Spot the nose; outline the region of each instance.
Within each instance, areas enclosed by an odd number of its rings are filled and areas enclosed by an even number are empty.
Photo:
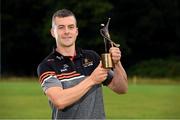
[[[64,31],[65,34],[69,34],[69,30],[67,26]]]

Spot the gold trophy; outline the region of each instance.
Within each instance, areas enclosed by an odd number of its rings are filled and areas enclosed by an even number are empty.
[[[101,36],[102,35],[103,36],[105,47],[105,53],[101,54],[102,64],[103,68],[110,69],[114,67],[112,60],[111,54],[109,53],[107,49],[108,49],[108,45],[112,46],[110,47],[116,46],[114,47],[119,47],[120,45],[115,43],[111,40],[108,28],[109,24],[111,18],[109,18],[107,23],[106,26],[103,24],[100,25],[104,28],[100,29]]]

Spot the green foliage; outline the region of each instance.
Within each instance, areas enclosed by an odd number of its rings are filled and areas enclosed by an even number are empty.
[[[1,71],[3,74],[30,75],[36,75],[36,67],[43,58],[48,55],[55,43],[55,42],[50,33],[52,15],[56,10],[64,8],[72,10],[75,14],[78,20],[79,34],[77,44],[81,47],[89,49],[93,49],[100,53],[104,51],[104,46],[103,39],[99,32],[101,23],[106,23],[108,17],[112,17],[109,27],[110,34],[113,41],[121,44],[121,48],[123,55],[123,57],[128,58],[126,62],[130,66],[141,60],[156,58],[162,58],[172,56],[179,56],[180,51],[179,47],[180,41],[180,37],[179,4],[179,0],[160,0],[156,1],[144,0],[97,0],[89,0],[91,1],[83,0],[78,1],[76,0],[25,0],[8,0],[3,2],[2,9],[1,40],[2,57],[1,64]]]
[[[172,78],[170,77],[175,78],[180,77],[180,63],[179,59],[175,60],[177,59],[150,59],[152,60],[143,61],[139,63],[138,63],[130,68],[128,71],[129,75],[132,76],[151,77],[165,77]]]
[[[179,34],[180,32],[179,21],[178,19],[180,15],[179,12],[178,0],[160,0],[156,1],[144,0],[127,0],[125,1],[122,0],[118,1],[113,1],[114,8],[113,11],[113,16],[117,17],[117,18],[114,22],[114,26],[116,27],[112,28],[116,31],[120,31],[120,32],[124,37],[127,41],[127,45],[131,50],[129,54],[133,59],[137,62],[139,58],[142,59],[159,57],[166,57],[172,55],[176,55],[178,56],[180,52],[179,50],[180,50],[178,46],[180,43],[180,38]]]
[[[54,5],[53,8],[50,9],[47,15],[44,19],[43,30],[42,34],[44,42],[46,42],[46,46],[48,46],[54,42],[56,41],[50,41],[51,37],[49,34],[49,32],[51,25],[51,17],[52,15],[56,10],[64,8],[69,9],[75,13],[79,30],[78,45],[85,48],[94,46],[94,49],[101,44],[102,46],[103,42],[103,41],[99,33],[100,25],[103,21],[104,19],[106,23],[107,14],[112,8],[113,7],[111,3],[106,0],[105,1],[101,0],[98,1],[98,2],[95,0],[88,1],[84,0],[81,0],[81,2],[76,2],[78,1],[72,0],[67,2],[66,0],[63,0],[59,1],[55,1],[51,3]]]

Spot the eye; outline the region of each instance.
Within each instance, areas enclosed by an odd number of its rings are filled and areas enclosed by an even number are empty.
[[[64,26],[58,26],[58,29],[64,29]]]
[[[74,25],[71,25],[67,28],[72,29],[76,28],[75,27]]]

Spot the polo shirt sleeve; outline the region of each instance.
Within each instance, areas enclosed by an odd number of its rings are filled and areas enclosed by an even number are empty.
[[[61,80],[60,82],[58,78],[57,80],[56,73],[52,68],[50,64],[46,63],[42,63],[38,66],[37,71],[37,72],[39,79],[39,81],[44,92],[49,88],[52,87],[62,87],[62,85]]]
[[[103,80],[103,85],[106,86],[108,86],[111,81],[112,81],[114,73],[114,71],[110,70],[109,70],[107,78],[104,82]]]

